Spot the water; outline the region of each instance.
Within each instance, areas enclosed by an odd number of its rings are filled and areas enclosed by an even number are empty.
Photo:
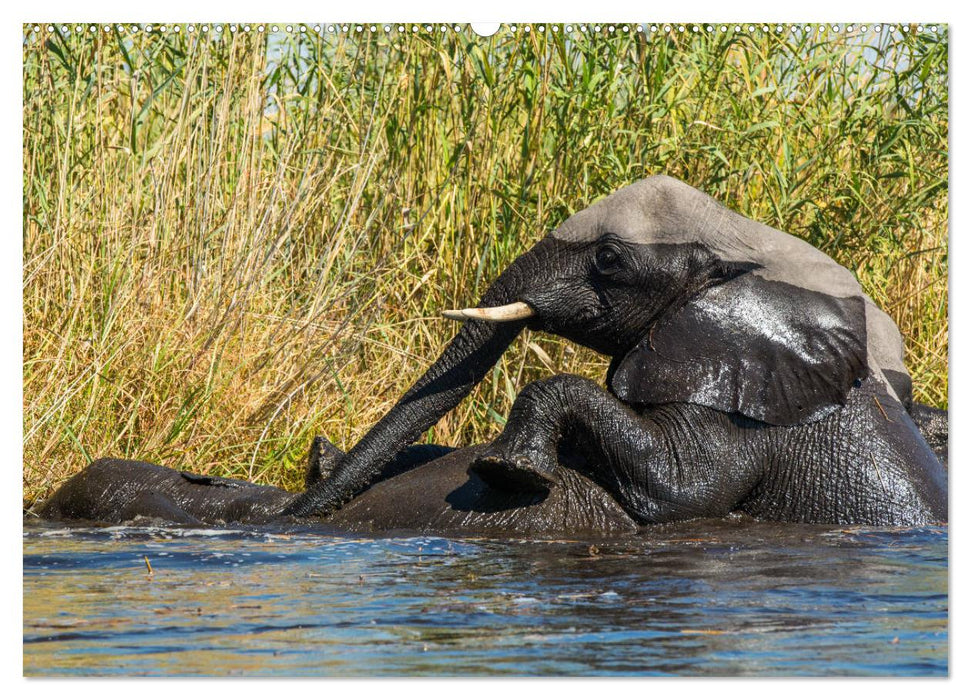
[[[842,529],[721,521],[670,526],[621,540],[522,542],[417,537],[357,538],[306,529],[285,531],[112,528],[74,530],[27,525],[24,534],[24,674],[29,675],[593,675],[666,674],[691,675],[946,675],[948,671],[947,529]]]

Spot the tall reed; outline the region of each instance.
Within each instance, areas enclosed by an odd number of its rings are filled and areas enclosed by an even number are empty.
[[[296,487],[311,436],[322,433],[346,449],[362,436],[434,357],[456,328],[438,317],[439,309],[472,302],[505,265],[573,211],[640,177],[662,171],[687,181],[742,213],[805,238],[850,268],[903,329],[917,400],[947,405],[947,30],[846,31],[700,27],[642,32],[633,27],[521,26],[486,39],[439,25],[339,32],[268,32],[167,27],[165,32],[69,25],[67,33],[26,26],[24,45],[24,503],[43,497],[93,457],[111,454]],[[430,431],[426,439],[457,445],[495,435],[519,387],[554,371],[603,377],[604,360],[556,338],[527,333],[467,401]]]

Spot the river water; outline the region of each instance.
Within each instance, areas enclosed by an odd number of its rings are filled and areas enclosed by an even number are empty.
[[[200,530],[125,527],[74,529],[30,523],[23,528],[24,672],[28,676],[127,675],[325,675],[329,676],[474,675],[948,675],[948,533],[946,527],[894,530],[764,524],[742,519],[691,523],[655,528],[633,538],[574,541],[506,541],[404,536],[351,537],[322,530]]]

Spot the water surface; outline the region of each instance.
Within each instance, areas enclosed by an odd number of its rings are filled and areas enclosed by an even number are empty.
[[[642,675],[946,675],[948,671],[947,529],[943,528],[895,529],[838,529],[729,520],[667,526],[627,539],[529,542],[417,537],[350,537],[319,530],[198,530],[130,527],[73,529],[29,524],[24,526],[24,672],[28,675]]]

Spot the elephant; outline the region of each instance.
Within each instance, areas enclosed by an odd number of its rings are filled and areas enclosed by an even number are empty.
[[[553,493],[571,469],[563,456],[577,457],[585,475],[611,495],[637,523],[644,524],[741,512],[767,520],[899,526],[947,521],[947,472],[911,417],[911,378],[903,362],[903,345],[897,325],[863,291],[853,273],[807,242],[731,211],[706,194],[668,175],[653,175],[629,185],[574,214],[510,264],[486,290],[478,306],[444,313],[464,323],[436,361],[325,477],[288,502],[279,513],[286,518],[322,517],[334,512],[376,480],[384,466],[470,393],[524,328],[556,334],[611,358],[604,387],[578,376],[560,375],[530,383],[519,392],[502,433],[474,459],[469,469],[493,489],[517,493]],[[935,423],[932,411],[922,413],[922,424]]]
[[[853,274],[807,242],[735,213],[702,192],[670,176],[654,175],[623,188],[571,216],[510,264],[486,290],[478,306],[443,313],[463,324],[446,348],[396,404],[346,454],[319,438],[311,451],[305,490],[297,494],[236,480],[216,479],[126,460],[98,460],[68,482],[40,509],[44,518],[121,521],[146,517],[186,523],[315,521],[345,529],[401,529],[449,532],[622,532],[657,523],[741,513],[766,521],[902,526],[947,522],[947,412],[913,402],[899,329],[863,291]],[[492,442],[456,450],[411,444],[471,392],[524,328],[556,334],[611,358],[604,386],[574,375],[557,375],[527,384],[515,399],[504,428]]]
[[[379,481],[338,511],[313,524],[340,533],[420,532],[453,535],[541,537],[545,536],[624,535],[637,533],[639,526],[607,492],[577,470],[569,470],[563,483],[549,494],[517,493],[492,488],[467,470],[484,446],[473,446],[460,449],[421,444],[403,450],[383,470]],[[119,459],[98,459],[67,481],[37,512],[39,518],[68,525],[89,524],[175,525],[186,527],[241,525],[291,525],[276,515],[295,495],[277,487],[258,485],[241,480],[197,475],[145,462]],[[321,479],[343,454],[323,437],[313,440],[306,478],[308,486]]]

